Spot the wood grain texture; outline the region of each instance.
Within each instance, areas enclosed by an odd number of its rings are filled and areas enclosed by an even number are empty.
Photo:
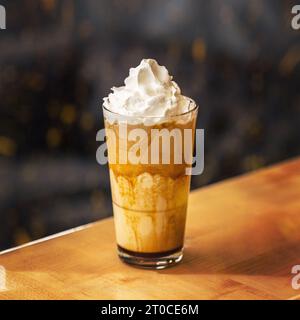
[[[300,299],[300,290],[294,290],[291,286],[292,275],[291,270],[292,266],[300,263],[300,158],[279,165],[209,186],[193,192],[190,197],[186,237],[186,247],[184,261],[174,268],[158,271],[141,270],[123,264],[116,256],[113,223],[112,219],[107,219],[62,236],[1,254],[0,261],[0,299],[231,299]]]

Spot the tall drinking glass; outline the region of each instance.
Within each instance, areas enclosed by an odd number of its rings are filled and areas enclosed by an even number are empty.
[[[178,263],[183,257],[184,236],[188,198],[190,187],[190,177],[188,170],[191,166],[196,120],[198,108],[192,99],[188,111],[182,114],[174,116],[156,117],[150,116],[146,117],[126,116],[115,113],[103,107],[106,132],[110,176],[116,237],[119,257],[126,263],[146,268],[161,269]]]

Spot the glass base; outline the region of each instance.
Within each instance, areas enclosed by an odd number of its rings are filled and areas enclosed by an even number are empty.
[[[182,260],[183,256],[183,248],[178,248],[174,250],[166,252],[158,253],[143,253],[133,252],[118,246],[118,254],[120,259],[124,262],[130,265],[141,268],[148,269],[164,269],[178,264]]]

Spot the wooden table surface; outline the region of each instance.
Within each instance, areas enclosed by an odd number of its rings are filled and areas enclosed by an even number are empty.
[[[266,169],[215,184],[192,192],[190,197],[186,236],[185,256],[182,263],[174,268],[158,271],[153,271],[138,269],[125,265],[117,258],[114,237],[113,220],[110,218],[66,233],[50,239],[43,240],[0,254],[0,299],[300,299],[300,290],[293,289],[291,285],[292,276],[291,271],[293,266],[300,263],[300,157]]]

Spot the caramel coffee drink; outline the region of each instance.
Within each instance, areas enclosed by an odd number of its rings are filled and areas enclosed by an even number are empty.
[[[119,255],[122,260],[128,263],[147,268],[163,268],[177,263],[182,259],[183,253],[184,235],[188,198],[190,186],[190,176],[187,169],[191,166],[197,107],[193,100],[182,95],[179,88],[169,75],[165,67],[158,65],[156,61],[151,59],[144,59],[138,67],[130,70],[129,77],[125,79],[125,86],[111,89],[114,91],[104,101],[103,107],[106,131],[110,175],[116,236]]]

